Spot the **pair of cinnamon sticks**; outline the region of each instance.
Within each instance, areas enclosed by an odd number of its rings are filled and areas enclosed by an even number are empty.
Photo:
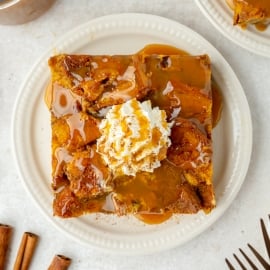
[[[38,240],[38,236],[30,232],[25,232],[23,235],[17,255],[14,266],[13,270],[27,270],[31,262]],[[0,224],[0,270],[4,270],[5,268],[6,259],[11,239],[12,231],[12,227],[8,225]],[[49,270],[67,270],[72,260],[62,255],[55,255],[48,269]]]

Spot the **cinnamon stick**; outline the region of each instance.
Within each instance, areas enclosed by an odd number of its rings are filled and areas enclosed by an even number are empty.
[[[13,270],[27,270],[29,266],[35,250],[38,238],[38,236],[30,232],[25,232],[23,235],[19,249],[17,255],[16,259]]]
[[[62,255],[55,255],[48,269],[49,270],[67,270],[69,266],[71,263],[71,259]]]
[[[8,225],[2,224],[0,224],[0,269],[3,270],[5,269],[5,264],[8,250],[11,237],[12,233],[12,227]]]

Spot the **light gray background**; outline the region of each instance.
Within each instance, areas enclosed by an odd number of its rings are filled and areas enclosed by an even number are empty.
[[[269,164],[270,146],[270,127],[269,123],[270,113],[270,58],[265,58],[254,54],[243,49],[229,41],[215,29],[201,13],[193,0],[128,0],[124,1],[116,0],[111,1],[101,0],[57,0],[50,10],[36,20],[23,25],[13,26],[0,26],[0,223],[6,223],[14,226],[14,232],[9,260],[8,269],[13,265],[21,237],[24,231],[33,231],[41,236],[31,269],[46,269],[55,254],[61,253],[72,258],[73,262],[70,269],[87,269],[100,270],[107,269],[154,270],[168,269],[172,270],[187,269],[227,269],[223,259],[228,256],[233,262],[232,255],[233,251],[239,254],[238,250],[239,246],[250,253],[245,245],[249,242],[266,255],[259,226],[259,217],[266,218],[270,211],[270,168]],[[238,196],[223,216],[205,232],[188,243],[175,249],[149,256],[126,257],[103,254],[93,249],[82,246],[58,232],[42,214],[24,188],[21,180],[18,175],[12,153],[11,130],[11,117],[15,100],[21,84],[31,67],[50,46],[64,33],[76,26],[92,19],[103,15],[123,12],[136,12],[149,13],[166,17],[172,19],[188,26],[200,34],[216,47],[229,63],[238,77],[243,87],[249,103],[252,115],[254,143],[251,162],[247,176]]]

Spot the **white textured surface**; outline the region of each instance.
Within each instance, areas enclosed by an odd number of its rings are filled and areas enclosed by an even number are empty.
[[[61,253],[72,258],[73,263],[70,269],[162,269],[225,269],[224,257],[236,252],[238,247],[242,247],[247,250],[246,243],[250,242],[260,251],[264,252],[263,242],[259,228],[259,217],[265,217],[270,212],[269,179],[270,167],[268,163],[270,131],[270,125],[268,124],[270,99],[269,92],[270,85],[269,68],[269,59],[255,55],[230,42],[217,32],[201,13],[193,1],[188,0],[150,1],[93,1],[81,0],[78,7],[78,1],[66,0],[58,0],[54,6],[43,16],[32,22],[18,26],[0,26],[0,50],[1,54],[0,77],[0,123],[1,127],[0,132],[0,222],[14,225],[14,235],[10,252],[8,269],[12,268],[21,236],[24,231],[33,231],[41,236],[31,269],[46,269],[55,253]],[[202,35],[214,45],[228,61],[241,81],[250,105],[254,131],[254,145],[252,158],[247,177],[239,194],[227,212],[204,233],[190,242],[178,248],[157,254],[147,256],[125,257],[113,255],[105,255],[93,249],[82,246],[58,232],[42,214],[24,188],[16,170],[11,148],[11,115],[13,110],[14,102],[21,84],[32,66],[43,53],[64,33],[73,27],[99,16],[119,12],[138,12],[151,13],[173,19],[190,27]]]

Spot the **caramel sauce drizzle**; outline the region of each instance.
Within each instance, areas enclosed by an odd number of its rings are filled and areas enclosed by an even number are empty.
[[[148,224],[157,224],[163,222],[171,217],[171,212],[163,213],[160,209],[164,206],[164,202],[170,201],[174,201],[176,195],[173,189],[176,185],[181,184],[181,179],[179,176],[179,168],[166,160],[162,163],[165,165],[155,170],[155,178],[153,185],[160,190],[155,193],[150,191],[145,183],[149,175],[145,176],[143,173],[139,173],[131,182],[129,177],[126,179],[116,179],[116,182],[126,181],[125,185],[117,184],[114,191],[96,200],[91,208],[101,212],[115,212],[117,207],[115,203],[115,194],[120,194],[132,203],[132,196],[139,197],[148,202],[148,206],[153,208],[148,211],[143,211],[135,215],[139,219]],[[65,116],[70,132],[70,137],[73,137],[76,129],[84,140],[87,136],[84,126],[85,122],[80,116],[81,99],[69,89],[62,87],[56,83],[52,84],[51,81],[46,90],[45,97],[46,104],[56,118]],[[147,46],[137,53],[140,55],[188,55],[188,53],[171,46],[165,45],[154,44]],[[220,89],[217,83],[213,80],[212,89],[212,99],[213,101],[212,116],[213,121],[211,125],[216,126],[220,119],[222,108],[222,97]],[[193,84],[199,88],[210,87],[203,84],[204,78],[205,74],[197,74],[195,71],[192,75],[190,72],[182,75]],[[157,80],[153,83],[159,86],[163,84],[162,96],[170,95],[173,89],[170,81],[166,80],[163,76],[157,76]],[[59,149],[55,154],[58,162],[57,171],[61,163],[72,160],[70,154]],[[130,98],[129,93],[134,91],[134,86],[131,75],[125,74],[130,78],[128,91],[116,92],[117,98],[121,97],[125,100]],[[179,108],[181,101],[178,96],[174,96],[176,106],[171,111],[171,119],[178,117],[181,112]],[[170,187],[164,180],[168,175],[168,171],[173,183]],[[103,173],[95,166],[94,170],[97,174],[99,180],[103,177]],[[80,80],[82,80],[86,72],[88,76],[89,69],[80,71]],[[78,163],[77,167],[83,171],[85,168],[82,163]],[[197,67],[191,65],[187,70],[193,70]],[[62,211],[67,212],[67,205],[65,204]],[[118,80],[120,81],[125,79],[119,76]],[[113,94],[109,97],[113,98],[115,94]],[[168,190],[168,193],[164,193],[164,190]],[[102,62],[108,62],[103,59]],[[167,106],[165,103],[161,106]]]
[[[265,15],[269,15],[270,13],[270,1],[268,0],[245,0],[245,2],[246,2],[257,8],[261,8],[265,10],[267,14]]]

